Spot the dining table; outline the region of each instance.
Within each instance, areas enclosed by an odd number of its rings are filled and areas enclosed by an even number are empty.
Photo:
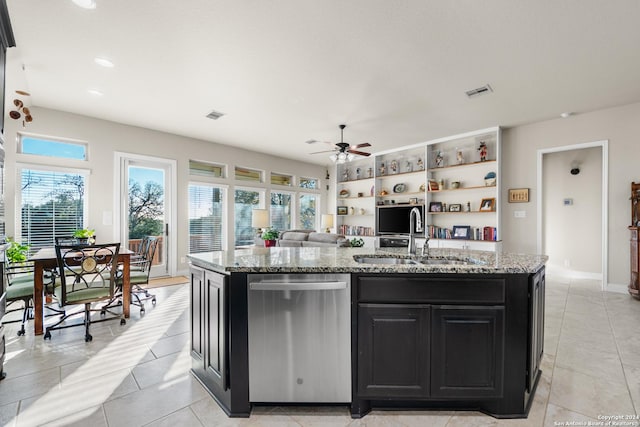
[[[57,268],[57,260],[55,248],[51,247],[47,247],[37,251],[29,260],[33,262],[34,268],[34,293],[33,298],[34,320],[34,331],[35,335],[42,335],[44,331],[44,302],[45,298],[44,291],[44,271]],[[129,318],[130,312],[130,260],[131,256],[134,252],[125,248],[120,248],[117,261],[122,264],[122,275],[123,279],[122,288],[122,300],[123,314],[125,318]]]

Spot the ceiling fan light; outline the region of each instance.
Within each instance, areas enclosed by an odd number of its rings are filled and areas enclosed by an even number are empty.
[[[336,162],[338,158],[336,154],[334,153],[330,155],[329,158],[334,162]]]
[[[96,7],[96,1],[94,0],[72,0],[73,3],[82,8],[87,9],[95,9]]]
[[[348,154],[347,155],[347,161],[349,161],[349,162],[354,160],[355,159],[355,155],[354,155],[350,153]]]

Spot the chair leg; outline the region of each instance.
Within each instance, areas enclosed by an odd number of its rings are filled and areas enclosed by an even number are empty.
[[[91,321],[90,315],[91,305],[90,303],[85,303],[85,321],[84,319],[85,327],[85,342],[89,342],[92,341],[92,337],[89,332]]]

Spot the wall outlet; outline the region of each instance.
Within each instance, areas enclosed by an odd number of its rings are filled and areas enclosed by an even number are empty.
[[[525,218],[526,216],[526,211],[522,210],[518,211],[514,211],[514,218]]]
[[[186,263],[186,257],[182,257],[181,256],[180,261],[182,264]]]

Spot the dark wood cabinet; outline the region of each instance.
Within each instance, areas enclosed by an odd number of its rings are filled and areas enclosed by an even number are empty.
[[[515,418],[526,416],[539,380],[544,338],[544,267],[535,273],[515,274],[455,274],[355,275],[354,282],[355,321],[354,340],[357,356],[354,360],[355,386],[351,412],[354,417],[360,417],[374,407],[413,407],[465,409],[480,410],[498,417]]]
[[[358,304],[358,396],[369,398],[386,398],[390,397],[419,398],[429,395],[430,321],[430,307],[426,305],[402,304]]]
[[[628,290],[631,295],[636,298],[640,298],[640,278],[639,274],[640,256],[638,241],[638,235],[640,227],[636,226],[629,226],[630,234],[630,281]]]
[[[503,392],[504,326],[504,307],[435,306],[432,309],[431,376],[431,396],[435,398],[473,398],[500,397]]]
[[[191,279],[191,343],[192,369],[199,379],[206,384],[215,384],[223,390],[227,389],[227,339],[228,335],[225,284],[225,276],[196,267],[191,267],[190,273]]]
[[[544,338],[545,276],[545,271],[543,270],[533,276],[530,282],[529,299],[529,322],[531,326],[528,344],[528,362],[527,391],[532,392],[536,377],[538,373],[544,351]]]

